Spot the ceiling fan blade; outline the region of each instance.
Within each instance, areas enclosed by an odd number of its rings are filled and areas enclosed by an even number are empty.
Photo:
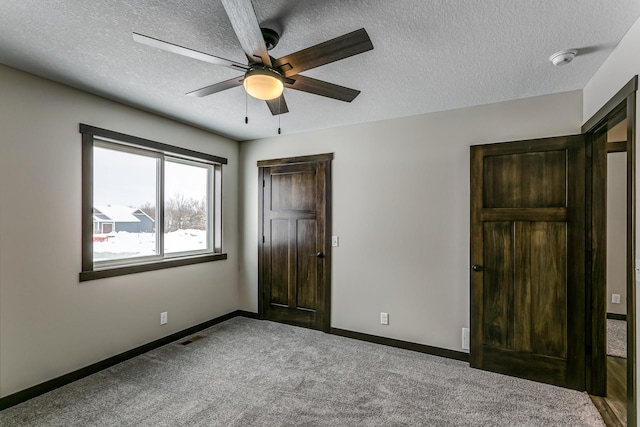
[[[243,79],[244,81],[244,76],[240,76],[238,77],[221,82],[187,93],[186,95],[191,96],[198,97],[202,97],[206,96],[235,87],[242,85]]]
[[[300,75],[293,76],[294,83],[290,83],[286,80],[284,84],[285,87],[302,91],[347,102],[353,101],[360,93],[360,91],[323,81]]]
[[[297,52],[280,58],[275,61],[275,66],[279,67],[286,77],[292,76],[301,72],[362,53],[373,49],[373,45],[365,29],[362,28],[355,31]]]
[[[245,72],[250,68],[247,65],[222,58],[170,43],[134,32],[133,35],[133,40],[139,43],[145,44],[162,50],[210,63],[224,66]]]
[[[286,113],[290,112],[289,111],[283,94],[280,97],[272,100],[267,100],[266,102],[269,107],[271,111],[272,115],[277,115]]]
[[[257,62],[261,62],[269,67],[272,65],[259,25],[252,2],[251,0],[222,0],[222,3],[238,39],[250,63]]]

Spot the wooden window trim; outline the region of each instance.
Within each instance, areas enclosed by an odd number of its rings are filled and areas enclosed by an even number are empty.
[[[225,158],[157,142],[80,123],[79,130],[82,135],[82,234],[81,240],[82,248],[82,270],[79,274],[79,282],[81,282],[176,267],[228,259],[225,252],[192,255],[176,258],[167,258],[150,262],[95,269],[93,259],[93,150],[95,137],[102,138],[146,148],[169,156],[176,155],[180,157],[213,163],[219,165],[227,164],[229,160]],[[212,242],[213,250],[222,249],[215,247],[215,237]],[[214,193],[214,206],[216,197]]]
[[[84,124],[80,124],[80,133],[100,137],[130,144],[169,154],[175,154],[184,157],[189,157],[198,160],[203,160],[214,163],[227,164],[228,160],[225,158],[184,148],[174,146],[142,138],[121,133],[100,128]]]
[[[143,272],[154,271],[164,269],[196,264],[227,259],[227,253],[221,253],[219,254],[211,254],[182,258],[172,259],[148,263],[123,266],[97,270],[82,271],[79,275],[80,282],[132,274]]]

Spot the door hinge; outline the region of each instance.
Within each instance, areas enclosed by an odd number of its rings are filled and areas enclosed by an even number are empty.
[[[263,179],[262,185],[263,183],[263,189],[266,185],[266,181]]]
[[[265,241],[265,237],[263,234],[262,238],[262,242],[264,245]]]

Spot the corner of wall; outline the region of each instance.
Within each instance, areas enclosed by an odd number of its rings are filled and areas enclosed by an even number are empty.
[[[640,55],[637,54],[640,49],[640,18],[631,27],[609,56],[598,70],[585,86],[583,90],[583,124],[588,120],[634,76],[640,73]]]

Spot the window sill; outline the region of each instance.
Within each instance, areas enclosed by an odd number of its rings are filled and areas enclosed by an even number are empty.
[[[81,282],[106,278],[132,274],[176,267],[196,264],[227,259],[227,253],[220,253],[222,254],[205,255],[175,259],[165,260],[156,262],[118,267],[114,267],[100,270],[88,271],[83,271],[79,273],[79,281]]]

